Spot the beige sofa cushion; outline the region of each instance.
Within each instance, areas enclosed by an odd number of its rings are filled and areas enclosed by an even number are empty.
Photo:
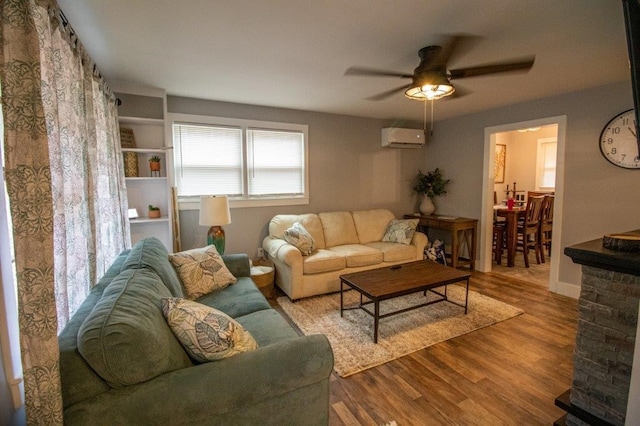
[[[325,248],[331,248],[337,246],[348,244],[359,244],[358,237],[351,212],[329,212],[321,213],[318,215],[322,224],[324,234]]]
[[[295,222],[299,222],[315,240],[315,249],[321,249],[326,247],[322,224],[317,214],[312,213],[308,214],[295,215],[287,214],[275,215],[269,224],[269,235],[284,240],[284,232],[291,227]]]
[[[382,252],[383,254],[384,262],[394,262],[416,260],[417,254],[415,245],[407,245],[398,243],[382,242],[372,242],[365,245]]]
[[[377,249],[363,245],[357,244],[349,244],[329,248],[330,251],[340,254],[346,258],[346,267],[359,267],[377,264],[383,262],[383,253]]]
[[[346,258],[342,255],[338,253],[323,249],[315,251],[309,256],[303,258],[303,274],[306,275],[334,271],[344,269],[346,266]]]
[[[372,242],[381,241],[384,235],[388,225],[395,217],[391,211],[384,209],[373,209],[375,210],[354,211],[352,215],[354,223],[360,243],[365,244]]]

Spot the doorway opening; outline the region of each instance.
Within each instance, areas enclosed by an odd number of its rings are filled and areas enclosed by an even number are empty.
[[[548,263],[548,288],[552,291],[556,291],[558,284],[558,271],[561,230],[564,167],[564,153],[566,126],[566,115],[521,122],[485,128],[483,177],[482,208],[479,229],[479,248],[478,271],[489,272],[493,270],[492,259],[493,224],[494,202],[501,203],[507,198],[507,184],[512,197],[514,188],[518,197],[525,201],[527,191],[547,191],[552,190],[555,194],[553,232],[551,247],[551,257],[545,256]],[[553,189],[548,181],[550,161],[547,161],[547,177],[545,181],[545,164],[536,161],[540,151],[552,141],[555,143],[555,184]],[[496,174],[496,160],[500,164],[505,157],[496,158],[496,144],[502,153],[506,155],[506,163],[501,164],[505,168]],[[530,130],[531,136],[517,136],[517,130]],[[517,144],[524,140],[532,140],[532,144]],[[530,254],[531,264],[536,265],[535,257]],[[540,136],[533,136],[536,132]]]

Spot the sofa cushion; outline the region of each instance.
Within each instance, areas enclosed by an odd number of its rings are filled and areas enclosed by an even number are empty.
[[[309,213],[310,214],[292,215],[281,214],[273,217],[269,224],[269,235],[280,239],[284,239],[284,232],[292,226],[296,222],[300,223],[314,239],[316,244],[317,249],[326,248],[322,225],[319,217],[317,214]]]
[[[389,223],[382,241],[387,242],[398,243],[408,245],[410,244],[417,227],[419,219],[410,219],[400,220],[393,219]]]
[[[359,243],[358,237],[351,212],[326,212],[319,214],[320,220],[322,224],[324,235],[326,248],[328,248],[348,244],[355,244]]]
[[[170,327],[187,352],[196,360],[200,362],[216,361],[236,355],[240,353],[254,350],[258,347],[256,342],[249,332],[232,318],[220,311],[202,304],[182,298],[162,298],[163,313]]]
[[[391,211],[384,209],[371,209],[373,210],[355,211],[353,213],[353,218],[360,244],[366,244],[370,242],[381,241],[384,235],[388,225],[391,220],[395,219],[394,215]]]
[[[243,326],[255,339],[259,347],[261,347],[289,339],[296,339],[298,335],[293,327],[277,312],[273,309],[267,309],[235,318],[235,320]]]
[[[233,318],[245,315],[260,310],[271,309],[268,302],[250,277],[240,277],[236,283],[223,289],[214,291],[197,299],[196,302],[215,308],[224,312]]]
[[[346,258],[340,254],[329,250],[321,249],[322,250],[317,250],[311,255],[303,258],[303,274],[313,274],[333,271],[340,270],[346,267]]]
[[[129,252],[127,258],[122,266],[122,270],[147,268],[152,270],[158,274],[165,285],[174,297],[185,297],[179,280],[174,269],[168,261],[168,252],[160,240],[154,237],[146,238],[136,243]]]
[[[284,237],[285,241],[299,249],[303,256],[307,256],[311,254],[315,249],[315,241],[313,238],[308,232],[299,222],[295,222],[291,227],[284,232]]]
[[[366,245],[380,251],[383,253],[383,258],[384,262],[395,262],[417,260],[416,246],[396,243],[384,242],[371,242]]]
[[[346,258],[346,267],[358,267],[372,265],[383,262],[383,253],[376,249],[365,245],[355,244],[349,244],[347,245],[343,245],[330,248],[330,251],[340,254]]]
[[[185,251],[169,255],[169,260],[175,269],[184,288],[186,298],[194,300],[217,289],[221,289],[238,281],[229,271],[214,245],[204,247]]]
[[[78,332],[84,321],[91,312],[96,303],[100,300],[106,287],[120,274],[122,266],[130,250],[123,250],[118,256],[99,281],[90,291],[88,295],[66,325],[58,337],[60,357],[59,361],[62,395],[62,400],[65,408],[78,402],[109,390],[107,383],[91,368],[78,351]]]
[[[87,363],[112,387],[116,388],[146,381],[161,374],[190,366],[192,362],[166,323],[161,310],[161,298],[173,296],[156,273],[147,268],[126,270],[119,274],[105,289],[102,297],[96,304],[81,326],[78,333],[78,350]]]

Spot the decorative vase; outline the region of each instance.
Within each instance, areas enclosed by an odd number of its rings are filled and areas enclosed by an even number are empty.
[[[420,212],[424,215],[429,215],[433,214],[435,210],[435,206],[432,199],[426,195],[423,196],[423,200],[421,203],[419,208]]]

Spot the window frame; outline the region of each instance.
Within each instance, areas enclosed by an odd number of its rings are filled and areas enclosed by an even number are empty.
[[[258,207],[304,205],[309,205],[309,154],[308,125],[289,123],[200,115],[173,113],[167,113],[166,125],[167,139],[171,144],[168,148],[174,151],[171,156],[171,185],[177,188],[177,171],[178,163],[176,157],[178,151],[174,144],[174,124],[186,124],[237,127],[242,129],[242,159],[243,193],[242,197],[229,197],[230,208],[245,207]],[[262,130],[285,131],[303,133],[304,165],[304,194],[296,197],[286,196],[270,196],[250,197],[248,192],[249,154],[247,130]],[[183,196],[178,198],[178,206],[180,210],[188,210],[199,209],[199,196]],[[227,195],[225,194],[213,194],[217,195]]]

